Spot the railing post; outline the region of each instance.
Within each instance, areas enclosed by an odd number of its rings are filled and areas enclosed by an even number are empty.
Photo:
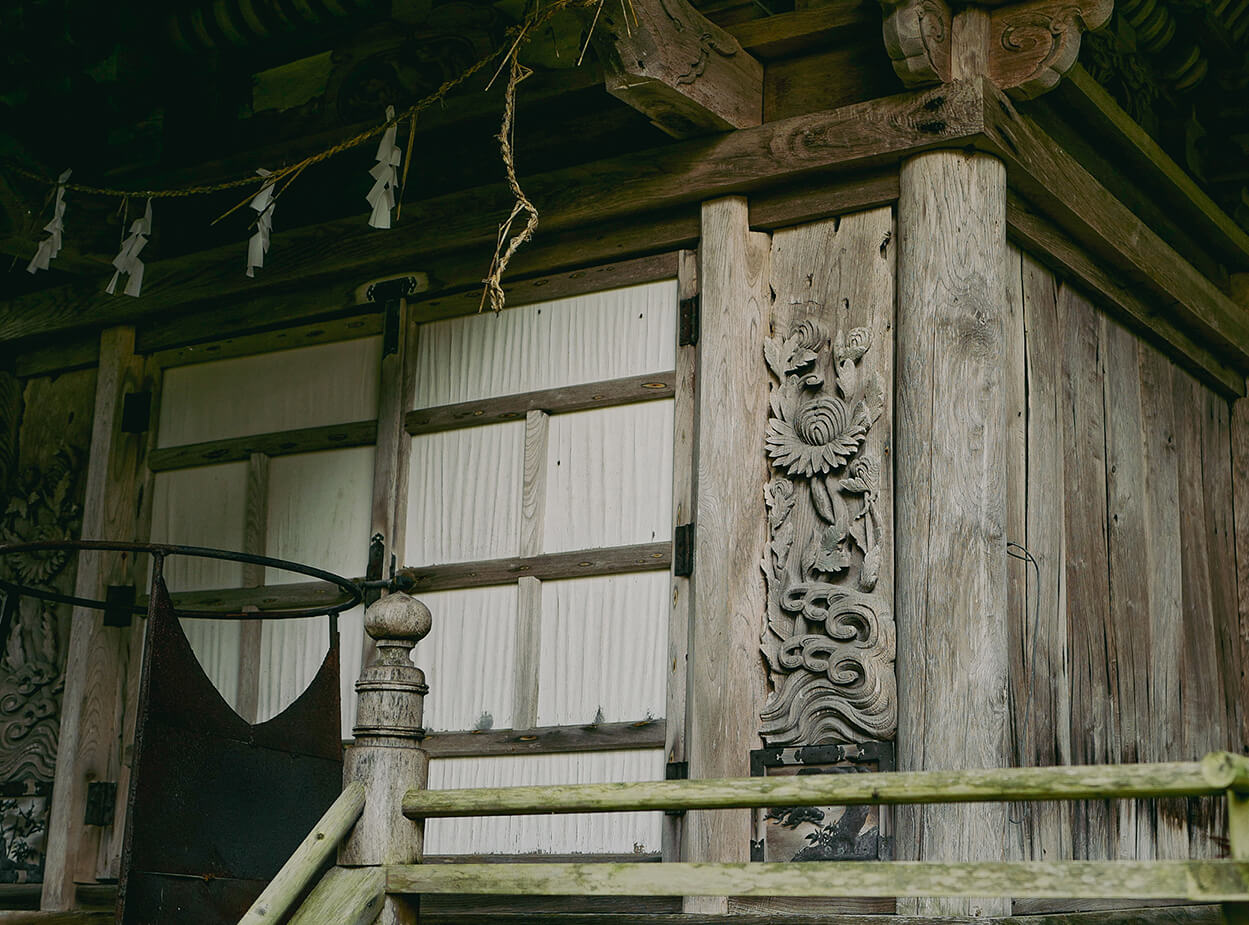
[[[431,614],[424,604],[402,592],[381,597],[365,613],[365,629],[377,643],[377,655],[372,664],[363,669],[355,687],[358,694],[357,721],[353,730],[356,742],[346,750],[344,761],[344,783],[359,781],[366,787],[365,806],[360,819],[339,849],[338,865],[352,867],[417,863],[423,852],[423,821],[410,821],[401,814],[402,797],[407,790],[426,788],[429,756],[420,746],[423,736],[423,699],[428,690],[423,672],[410,662],[410,651],[431,629]],[[417,919],[418,900],[388,896],[378,925],[413,925]]]
[[[1249,794],[1241,792],[1230,786],[1227,793],[1228,828],[1230,855],[1231,859],[1243,861],[1249,860]],[[1223,908],[1226,925],[1249,925],[1249,903],[1225,903]]]

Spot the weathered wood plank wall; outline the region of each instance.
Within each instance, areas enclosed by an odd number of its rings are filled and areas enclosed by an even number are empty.
[[[1027,417],[1022,514],[1011,519],[1008,539],[1024,544],[1036,561],[1036,572],[1024,561],[1012,561],[1011,595],[1027,595],[1011,602],[1014,758],[1020,765],[1196,759],[1211,749],[1243,750],[1243,689],[1234,532],[1232,425],[1229,403],[1028,256],[1011,247],[1008,257],[1008,298],[1021,316]],[[1217,802],[1192,800],[1111,804],[1034,805],[1023,811],[1018,834],[1026,858],[1219,856],[1223,824]]]

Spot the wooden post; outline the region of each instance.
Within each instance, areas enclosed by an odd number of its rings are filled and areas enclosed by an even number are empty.
[[[75,607],[68,648],[56,771],[49,823],[42,909],[61,912],[75,906],[75,879],[94,880],[101,846],[108,844],[112,828],[89,826],[84,821],[88,783],[95,781],[120,781],[126,706],[126,668],[132,662],[131,642],[141,645],[142,634],[131,627],[105,627],[101,611]],[[122,406],[127,393],[142,391],[143,361],[134,355],[134,330],[119,326],[102,332],[81,535],[89,539],[133,540],[139,514],[138,477],[146,441],[142,435],[122,432]],[[117,553],[80,555],[74,595],[99,600],[108,586],[134,582],[134,556]]]
[[[762,352],[770,303],[767,292],[770,236],[749,231],[746,198],[731,197],[703,204],[698,276],[701,289],[697,365],[699,377],[695,411],[695,530],[686,743],[690,778],[746,777],[750,774],[749,752],[763,745],[758,733],[763,697],[763,663],[759,647],[766,607],[760,565],[766,538],[764,435],[767,417],[767,375]],[[684,859],[691,861],[749,861],[752,829],[750,812],[690,812],[686,819]],[[721,912],[728,906],[723,898],[689,897],[685,907],[688,912]]]
[[[1228,833],[1230,859],[1243,861],[1249,860],[1249,793],[1242,792],[1230,787],[1227,792]],[[1249,903],[1227,903],[1222,907],[1227,925],[1247,925],[1249,921]]]
[[[339,850],[338,862],[343,868],[416,863],[421,859],[423,848],[423,822],[407,820],[402,814],[402,799],[407,790],[426,788],[429,756],[419,745],[423,737],[423,697],[428,691],[423,672],[410,662],[410,651],[431,629],[431,614],[423,604],[406,594],[398,593],[379,598],[365,613],[365,629],[376,644],[378,654],[374,663],[363,669],[355,686],[358,696],[354,744],[346,749],[344,760],[344,784],[360,781],[367,788],[363,814]],[[382,925],[416,925],[417,901],[388,895],[378,922]]]
[[[1006,514],[1006,310],[1005,165],[991,156],[944,150],[917,155],[903,164],[900,175],[898,272],[896,488],[897,494],[896,573],[899,770],[1003,767],[1009,765]],[[1005,813],[1000,805],[937,807],[899,812],[897,845],[900,857],[928,860],[1000,860],[1006,857]],[[899,913],[1009,915],[1009,900],[900,901]]]

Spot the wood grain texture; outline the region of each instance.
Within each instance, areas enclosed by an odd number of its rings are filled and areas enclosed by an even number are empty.
[[[806,911],[780,915],[774,913],[732,912],[728,915],[697,915],[637,910],[638,897],[614,900],[628,905],[614,909],[613,925],[805,925],[979,925],[1003,921],[991,919],[960,919],[886,915],[857,914],[851,919],[843,915]],[[518,896],[490,902],[494,897],[462,897],[456,910],[468,908],[474,911],[451,911],[440,905],[452,896],[428,897],[422,907],[422,922],[428,925],[476,925],[487,914],[496,925],[547,925],[558,921],[562,925],[600,925],[603,913],[584,913],[584,903],[572,906],[575,911],[560,910],[558,919],[551,913],[522,911],[525,900],[543,902],[543,909],[552,901]],[[1159,901],[1149,904],[1163,908],[1136,908],[1126,912],[1106,911],[1093,914],[1055,914],[1013,918],[1008,920],[1023,925],[1187,925],[1224,925],[1223,913],[1218,905],[1167,906]],[[731,900],[730,908],[746,905]],[[657,904],[664,900],[650,900]]]
[[[917,150],[959,143],[980,132],[983,122],[980,87],[959,83],[770,123],[707,140],[700,139],[526,178],[526,192],[542,213],[544,231],[565,231],[576,226],[700,201],[798,177],[802,173],[820,169],[853,170],[893,161]],[[429,263],[432,254],[473,246],[493,247],[499,217],[511,207],[512,195],[502,183],[494,186],[406,204],[412,219],[380,237],[353,218],[275,234],[273,267],[267,267],[264,279],[249,280],[234,271],[237,254],[233,245],[162,263],[162,273],[146,280],[144,298],[123,304],[96,292],[92,285],[62,287],[32,299],[6,302],[0,340],[167,313],[172,306],[228,297],[245,291],[258,296],[294,282],[326,284],[350,269],[352,292],[359,278],[392,271],[395,261]]]
[[[257,723],[262,667],[262,623],[259,619],[242,621],[239,626],[238,681],[235,709],[238,714],[250,723]],[[244,532],[242,551],[263,556],[267,547],[266,538],[268,523],[269,457],[261,453],[253,453],[248,461]],[[247,588],[258,588],[264,584],[265,570],[263,566],[244,563],[242,567],[243,586]]]
[[[136,349],[141,353],[150,354],[160,367],[165,368],[275,352],[295,348],[380,335],[382,328],[382,315],[375,310],[377,306],[361,306],[362,313],[247,335],[220,337],[217,331],[207,327],[204,333],[214,339],[180,346],[163,346],[166,340],[181,339],[189,336],[187,319],[165,324],[156,321],[136,334]]]
[[[671,543],[666,541],[611,548],[598,548],[546,554],[530,557],[512,557],[428,567],[401,569],[402,574],[409,579],[415,592],[479,587],[508,583],[526,575],[545,580],[551,580],[668,569],[671,561]]]
[[[636,0],[630,9],[598,9],[585,15],[594,22],[590,36],[604,70],[607,91],[650,119],[652,123],[672,137],[687,138],[707,133],[759,125],[762,120],[763,66],[741,47],[733,35],[710,21],[689,0]]]
[[[378,917],[383,907],[385,898],[385,874],[380,868],[353,868],[335,867],[328,871],[290,919],[290,925],[314,925],[331,922],[341,925],[371,925]],[[256,922],[272,920],[257,918]]]
[[[517,601],[513,707],[511,722],[513,728],[523,730],[537,727],[542,662],[543,584],[538,578],[523,576],[517,580],[516,603]]]
[[[448,405],[420,409],[408,413],[405,424],[407,432],[414,435],[517,420],[533,413],[557,414],[664,399],[672,396],[674,374],[669,371],[600,382],[594,382]]]
[[[91,780],[117,780],[124,747],[126,672],[136,632],[133,627],[104,627],[102,612],[75,607],[67,653],[56,773],[48,828],[42,908],[60,912],[74,905],[74,880],[95,878],[101,844],[112,838],[111,826],[101,829],[83,824],[87,785]],[[136,533],[141,499],[137,496],[145,442],[142,435],[121,433],[121,412],[124,394],[143,389],[143,362],[133,354],[134,332],[128,328],[110,328],[102,333],[82,523],[82,536],[95,539],[132,539]],[[100,599],[107,585],[139,582],[131,557],[120,554],[81,555],[75,582],[75,596]]]
[[[1242,657],[1249,654],[1249,401],[1237,400],[1232,403],[1231,419],[1232,473],[1233,478],[1235,543],[1237,578],[1237,603]],[[1242,702],[1242,724],[1240,734],[1242,742],[1249,743],[1249,711]],[[1246,669],[1242,664],[1241,683],[1245,684]]]
[[[665,721],[661,719],[644,719],[636,721],[574,726],[519,727],[512,729],[475,730],[467,732],[437,732],[428,735],[421,745],[433,758],[478,757],[518,754],[548,754],[581,751],[611,751],[660,747],[664,745]]]
[[[372,419],[344,424],[313,427],[177,446],[168,446],[153,450],[148,465],[153,471],[162,472],[226,462],[246,460],[256,455],[278,456],[340,448],[373,445],[377,440],[378,422]]]
[[[403,812],[411,818],[471,817],[528,814],[602,813],[638,810],[765,808],[774,806],[954,804],[1044,800],[1122,799],[1144,797],[1205,796],[1224,793],[1244,771],[1243,760],[1229,753],[1211,753],[1201,762],[1186,762],[1034,768],[1002,768],[712,779],[459,789],[409,789],[403,797]]]
[[[1126,208],[1071,157],[1014,108],[1004,95],[986,83],[982,89],[997,105],[986,105],[985,138],[1011,170],[1012,186],[1047,213],[1048,217],[1117,271],[1122,272],[1129,283],[1143,287],[1163,304],[1174,305],[1185,329],[1210,339],[1216,350],[1243,367],[1249,357],[1249,321],[1242,310]]]
[[[1101,307],[1133,325],[1152,341],[1164,347],[1175,360],[1226,394],[1241,395],[1245,392],[1244,373],[1237,371],[1236,365],[1214,350],[1205,339],[1184,329],[1179,321],[1170,314],[1157,311],[1139,292],[1139,287],[1126,283],[1104,262],[1091,255],[1068,235],[1012,192],[1008,197],[1008,226],[1010,235],[1024,246],[1034,258],[1043,261],[1056,272],[1071,277],[1097,298]]]
[[[1053,490],[1065,479],[1066,463],[1064,428],[1062,339],[1066,328],[1065,304],[1058,299],[1058,284],[1051,273],[1026,254],[1020,264],[1025,331],[1025,366],[1027,397],[1026,547],[1037,563],[1036,571],[1026,568],[1027,563],[1011,563],[1012,568],[1025,570],[1029,590],[1024,611],[1018,615],[1027,622],[1020,635],[1027,672],[1026,692],[1016,702],[1016,716],[1021,728],[1020,707],[1028,714],[1027,727],[1017,731],[1021,767],[1071,764],[1071,717],[1068,651],[1067,587],[1064,550],[1066,492]],[[1071,806],[1033,804],[1018,810],[1027,821],[1028,844],[1024,856],[1038,861],[1069,857]]]
[[[1065,285],[1058,291],[1065,323],[1062,392],[1063,443],[1066,454],[1065,555],[1071,695],[1072,761],[1083,764],[1112,760],[1113,705],[1107,694],[1117,682],[1118,666],[1111,656],[1113,639],[1108,638],[1110,600],[1107,523],[1105,382],[1103,321],[1096,309],[1073,288]],[[1073,849],[1077,858],[1106,858],[1117,838],[1107,806],[1087,804],[1075,807],[1073,821]]]
[[[687,761],[687,726],[688,656],[693,613],[690,577],[673,573],[670,578],[670,606],[668,614],[668,641],[666,658],[665,759],[669,763]],[[695,392],[697,377],[697,347],[693,344],[676,345],[673,414],[672,525],[674,533],[678,526],[692,522],[694,497]],[[683,302],[699,295],[697,252],[683,249],[679,254],[677,275],[679,300]],[[681,860],[684,816],[670,815],[663,820],[662,855],[665,862]]]
[[[687,749],[691,779],[749,773],[749,751],[762,745],[756,730],[763,701],[763,668],[758,648],[765,606],[762,577],[757,570],[765,542],[766,522],[761,493],[765,478],[766,371],[760,346],[768,329],[770,237],[749,231],[747,202],[742,198],[726,198],[703,204],[698,276],[701,290],[695,444],[696,483],[694,509],[696,555],[692,580],[694,606],[690,636]],[[692,861],[747,861],[753,821],[748,813],[690,813],[686,819],[682,856]]]
[[[1007,728],[1009,660],[1007,628],[1005,330],[1006,316],[1005,168],[992,157],[937,151],[905,162],[899,182],[897,517],[907,528],[896,537],[899,714],[898,765],[902,769],[998,767],[1010,761]],[[944,808],[899,814],[897,845],[905,858],[994,860],[1003,856],[1006,844],[1005,815],[998,807],[964,810]],[[918,911],[933,914],[994,914],[1006,911],[999,901],[945,902],[921,903]]]
[[[991,896],[1102,898],[1115,896],[1164,899],[1185,898],[1200,902],[1249,900],[1249,864],[1237,861],[1155,862],[1021,862],[1010,863],[846,862],[835,864],[756,863],[752,864],[687,864],[413,865],[388,867],[386,875],[388,893],[452,893],[469,892],[542,895],[584,894],[645,896],[680,895],[691,890],[749,895],[958,897]]]
[[[774,294],[769,337],[762,347],[771,375],[766,453],[770,456],[766,498],[770,544],[761,566],[768,586],[767,626],[760,640],[768,666],[769,695],[762,717],[761,733],[770,746],[810,745],[894,739],[897,726],[894,607],[892,400],[895,286],[892,209],[882,208],[775,232],[769,285]],[[843,415],[850,438],[837,427],[837,414]],[[838,678],[826,671],[829,660],[839,664]],[[824,413],[833,422],[818,436]]]

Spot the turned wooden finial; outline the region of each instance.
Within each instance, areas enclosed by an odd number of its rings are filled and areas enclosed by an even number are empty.
[[[428,691],[424,673],[410,661],[410,652],[430,631],[433,622],[428,608],[413,597],[399,591],[382,597],[368,608],[364,620],[366,630],[377,643],[377,655],[372,664],[364,668],[355,686],[358,696],[354,743],[347,748],[344,758],[344,782],[360,781],[367,788],[364,812],[339,851],[340,866],[367,866],[419,862],[423,843],[423,824],[405,819],[401,807],[405,792],[426,787],[429,755],[419,746],[423,736],[423,700]],[[399,923],[413,920],[405,901],[388,897],[380,922]]]
[[[365,629],[377,643],[377,657],[373,664],[365,668],[355,686],[358,695],[357,720],[353,732],[357,739],[379,736],[420,740],[424,737],[423,720],[423,700],[428,691],[423,672],[410,662],[409,653],[430,631],[432,624],[431,612],[424,604],[404,593],[399,592],[382,597],[367,609],[364,620]]]

